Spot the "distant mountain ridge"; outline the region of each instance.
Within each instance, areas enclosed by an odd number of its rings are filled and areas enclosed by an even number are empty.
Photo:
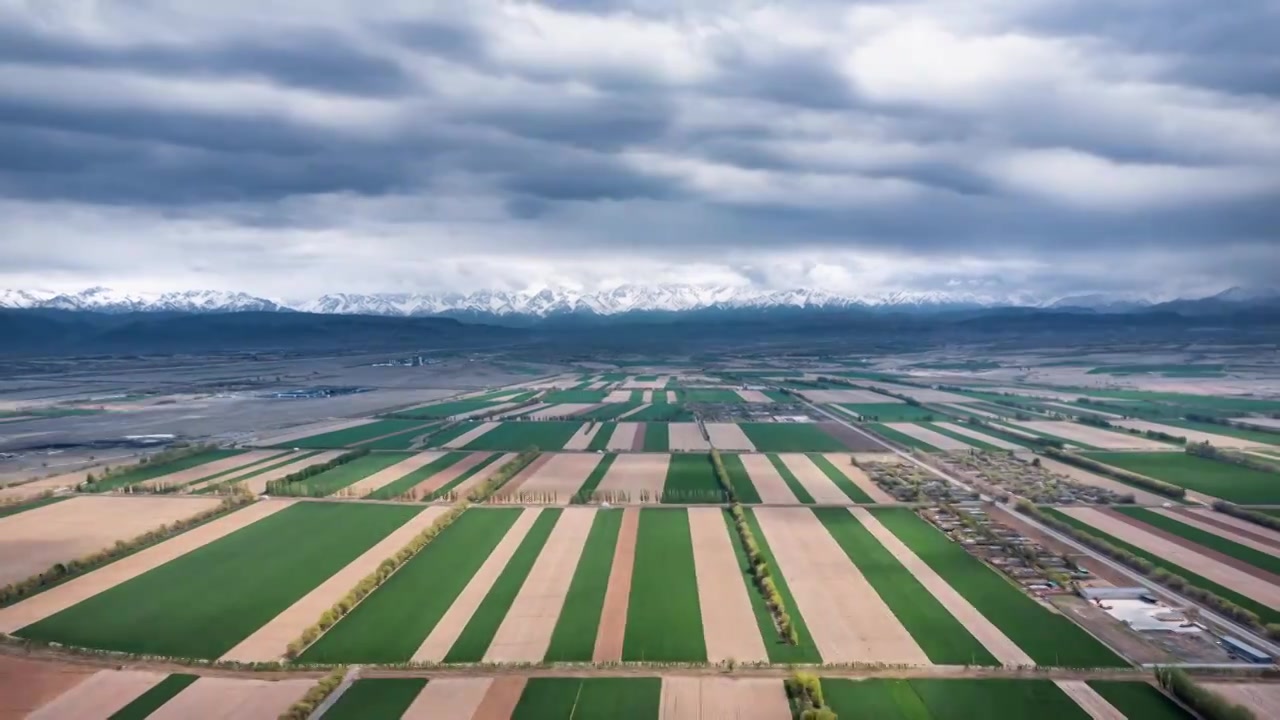
[[[676,313],[724,310],[853,310],[909,312],[1003,308],[1077,309],[1105,313],[1138,311],[1210,303],[1215,305],[1271,303],[1280,300],[1280,289],[1234,287],[1207,298],[1163,301],[1136,293],[1096,293],[1047,298],[1025,293],[986,293],[967,291],[901,291],[873,294],[844,294],[815,289],[762,290],[717,286],[667,284],[650,286],[626,285],[608,291],[588,292],[546,289],[536,292],[480,291],[469,293],[384,293],[366,294],[334,293],[296,303],[269,299],[241,292],[197,290],[149,294],[122,292],[98,286],[72,294],[35,290],[0,290],[0,308],[82,311],[105,313],[162,312],[199,313],[254,312],[301,312],[334,315],[364,315],[406,317],[453,317],[479,320],[524,318],[532,320],[571,316],[602,317],[640,313]]]

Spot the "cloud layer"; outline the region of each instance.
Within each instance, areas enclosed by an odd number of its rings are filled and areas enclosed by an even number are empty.
[[[70,288],[102,283],[149,291],[209,286],[288,298],[333,291],[431,291],[681,282],[819,287],[852,292],[996,285],[1061,293],[1112,290],[1193,293],[1274,281],[1280,262],[1280,9],[1275,0],[1241,0],[1227,8],[1196,1],[927,0],[882,2],[703,0],[418,3],[396,0],[226,0],[210,3],[145,0],[0,0],[0,286]]]

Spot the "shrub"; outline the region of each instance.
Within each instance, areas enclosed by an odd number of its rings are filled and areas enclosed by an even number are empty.
[[[321,678],[300,700],[296,702],[287,710],[279,716],[279,720],[305,720],[311,716],[319,705],[335,690],[339,687],[346,673],[346,666],[334,668],[328,675]]]
[[[726,496],[730,501],[736,503],[738,499],[718,450],[713,448],[710,452],[710,457],[716,477]]]
[[[309,466],[277,480],[267,482],[267,494],[281,495],[298,494],[290,490],[290,485],[303,481],[367,455],[371,452],[369,448],[360,448],[345,453],[327,462]]]

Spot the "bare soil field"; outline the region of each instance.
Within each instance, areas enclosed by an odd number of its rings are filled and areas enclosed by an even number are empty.
[[[542,469],[552,458],[552,453],[542,453],[521,469],[515,476],[511,478],[494,493],[494,498],[508,498],[513,497],[523,490],[524,484]]]
[[[917,424],[908,422],[885,423],[886,427],[909,436],[926,443],[942,451],[962,451],[972,449],[970,445]]]
[[[243,481],[244,486],[255,494],[262,494],[266,492],[268,483],[274,480],[279,480],[313,465],[326,463],[342,455],[345,451],[339,450],[332,450],[323,452],[289,464],[256,475]]]
[[[744,569],[739,565],[722,509],[717,508],[690,508],[688,512],[700,606],[704,609],[702,623],[708,662],[716,663],[732,659],[741,662],[768,662],[769,658],[757,628],[744,576]]]
[[[849,479],[852,483],[861,489],[877,503],[892,503],[896,500],[879,486],[859,467],[852,464],[848,455],[836,453],[826,453],[823,457],[833,464],[839,472]],[[854,454],[860,462],[895,462],[904,461],[898,456],[890,453],[887,460],[884,455],[872,454]]]
[[[675,404],[677,401],[677,397],[675,391],[665,391],[665,396],[667,404]]]
[[[743,431],[739,425],[732,423],[706,423],[705,427],[710,438],[711,446],[723,450],[755,451],[755,446]]]
[[[444,507],[427,507],[359,556],[223,655],[220,660],[246,662],[268,662],[282,659],[288,645],[363,578],[373,572],[382,561],[392,556],[417,535],[429,527],[446,511]]]
[[[874,662],[930,666],[929,659],[813,513],[808,508],[784,508],[762,507],[754,512],[795,599],[798,609],[811,628],[821,628],[812,638],[825,663]]]
[[[445,448],[455,449],[463,447],[498,427],[500,423],[494,422],[485,422],[480,425],[443,444]]]
[[[873,404],[903,403],[900,399],[868,390],[850,389],[840,389],[838,390],[804,390],[799,393],[810,402],[820,403]]]
[[[621,660],[632,579],[639,524],[639,508],[629,507],[624,510],[611,567],[593,654],[593,662],[617,662]]]
[[[221,502],[218,498],[123,497],[101,497],[79,496],[0,519],[0,586],[46,571],[55,564],[79,558],[110,546],[118,540],[127,540],[153,529],[216,507]]]
[[[494,414],[491,418],[496,420],[503,419],[519,415],[527,415],[542,409],[552,406],[547,403],[540,402],[529,405],[523,405],[507,411]]]
[[[639,502],[640,494],[646,490],[649,494],[649,502],[659,502],[665,484],[670,458],[667,453],[647,453],[643,454],[621,454],[617,456],[597,488],[598,492],[625,492],[633,502]]]
[[[90,678],[95,672],[94,667],[51,662],[46,662],[6,656],[0,656],[0,720],[18,720],[41,708]]]
[[[761,391],[753,390],[735,390],[736,394],[746,402],[753,403],[771,403],[774,401]]]
[[[141,487],[153,488],[182,487],[220,473],[232,470],[245,469],[287,455],[287,451],[273,450],[254,450],[179,471],[170,473],[137,483]]]
[[[604,425],[600,423],[586,423],[565,443],[564,450],[586,450],[591,442]]]
[[[1166,497],[1136,488],[1078,467],[1043,456],[1039,456],[1042,467],[1053,472],[1066,476],[1079,483],[1107,489],[1119,493],[1133,495],[1137,504],[1146,505],[1161,505],[1170,500]]]
[[[286,451],[275,456],[268,461],[241,467],[230,473],[184,485],[182,489],[182,493],[195,493],[211,485],[235,482],[239,478],[255,473],[264,467],[281,463],[289,463],[308,454],[311,451]]]
[[[0,632],[10,633],[50,616],[99,593],[111,588],[294,504],[292,500],[260,500],[254,504],[231,513],[50,589],[6,608],[0,609]]]
[[[605,397],[604,402],[609,403],[625,403],[630,401],[631,394],[630,390],[613,390]]]
[[[487,677],[470,678],[454,677],[441,677],[432,679],[420,692],[401,717],[401,720],[436,720],[440,718],[473,718],[493,683],[493,678]]]
[[[840,441],[848,448],[856,452],[878,452],[883,453],[888,452],[887,447],[878,440],[843,423],[834,421],[822,421],[817,424],[823,431]]]
[[[494,679],[481,703],[470,720],[510,720],[513,714],[527,683],[527,678],[523,676],[501,676]]]
[[[792,716],[782,681],[776,678],[684,677],[665,677],[662,679],[659,717],[664,720],[775,720]]]
[[[1219,694],[1232,703],[1243,705],[1253,711],[1258,718],[1275,718],[1280,717],[1280,684],[1270,683],[1234,683],[1213,682],[1202,685],[1208,689]]]
[[[602,460],[600,455],[584,453],[556,453],[542,455],[548,459],[519,489],[523,491],[554,494],[558,503],[567,503],[579,489]]]
[[[109,718],[164,679],[168,673],[130,670],[104,670],[95,674],[87,680],[79,684],[29,716],[33,720],[61,720],[69,718]]]
[[[88,474],[100,475],[105,469],[135,464],[138,458],[131,455],[117,462],[110,462],[99,465],[85,466],[78,470],[66,472],[35,480],[31,480],[0,489],[0,503],[15,502],[33,498],[46,492],[54,492],[64,489],[72,489],[86,480]]]
[[[976,639],[1000,662],[1008,666],[1032,666],[1037,663],[1019,647],[977,609],[916,555],[899,539],[864,508],[849,508],[851,512],[858,520],[969,632]]]
[[[284,444],[310,436],[339,431],[373,423],[376,420],[365,418],[356,419],[321,421],[291,428],[287,431],[273,435],[269,435],[257,440],[257,444],[266,446]]]
[[[543,548],[505,616],[484,656],[484,662],[540,662],[545,657],[596,513],[592,508],[570,507],[562,511]]]
[[[936,426],[950,431],[996,447],[1004,450],[1017,451],[1021,451],[1025,449],[1021,446],[998,437],[986,434],[976,431],[965,425],[960,423],[938,422]]]
[[[756,489],[763,503],[768,504],[799,504],[798,500],[767,456],[762,454],[744,454],[739,457],[752,483]]]
[[[616,419],[618,420],[622,420],[641,413],[651,407],[652,404],[646,403],[618,415]]]
[[[1174,450],[1175,446],[1126,433],[1119,433],[1075,423],[1056,421],[1022,421],[1012,420],[1012,424],[1034,431],[1058,437],[1070,442],[1077,442],[1109,450],[1135,449],[1150,450]]]
[[[971,413],[978,416],[990,419],[1000,419],[1001,416],[988,411],[963,405],[951,404],[943,404],[942,407],[956,411],[966,413]]]
[[[315,680],[308,678],[275,681],[204,676],[191,684],[149,716],[147,720],[273,720],[282,714],[315,684]]]
[[[503,455],[479,472],[458,484],[452,490],[459,496],[464,496],[475,487],[483,483],[505,465],[517,457],[519,453],[508,453]],[[485,453],[480,453],[481,457],[487,457]],[[431,482],[436,480],[432,477]]]
[[[415,662],[441,662],[447,654],[526,536],[540,513],[541,508],[531,508],[523,511],[509,530],[469,582],[412,657]]]
[[[667,428],[669,435],[669,448],[673,451],[705,451],[710,449],[710,444],[703,436],[697,423],[668,423]]]
[[[528,414],[527,416],[531,419],[543,420],[557,418],[570,418],[580,413],[589,411],[599,406],[597,403],[560,403],[545,407]]]
[[[632,449],[638,432],[644,426],[640,423],[622,422],[616,425],[612,435],[611,435],[606,444],[606,449],[613,451],[628,451]]]
[[[1194,443],[1207,442],[1217,447],[1242,449],[1267,446],[1263,443],[1256,442],[1245,439],[1151,422],[1140,420],[1126,420],[1111,420],[1112,425],[1144,431],[1151,431],[1164,433],[1176,437],[1184,437],[1189,441]]]
[[[641,401],[647,405],[653,403],[653,398],[654,390],[651,389],[647,390],[642,391]]]
[[[443,457],[444,453],[438,452],[421,452],[362,479],[344,488],[344,492],[349,493],[356,497],[362,497],[379,489]]]
[[[782,453],[777,456],[813,498],[816,503],[826,503],[845,504],[851,502],[850,498],[809,458],[801,453]]]
[[[1201,552],[1192,549],[1149,526],[1139,527],[1129,522],[1122,516],[1091,508],[1063,507],[1060,511],[1121,540],[1143,549],[1223,586],[1273,608],[1280,608],[1280,586],[1262,579],[1256,575],[1225,563],[1207,554],[1208,550]]]
[[[1184,509],[1151,508],[1152,512],[1169,518],[1181,523],[1204,531],[1238,544],[1269,554],[1280,554],[1280,543],[1269,541],[1266,537],[1238,530],[1233,526],[1216,522],[1215,518],[1196,515]]]
[[[1113,706],[1083,680],[1057,680],[1054,684],[1073,700],[1094,720],[1126,720],[1126,716]]]
[[[1254,537],[1255,539],[1280,546],[1280,532],[1263,527],[1249,521],[1238,518],[1208,509],[1198,508],[1187,508],[1183,512],[1220,525],[1224,524],[1233,528],[1237,533]]]

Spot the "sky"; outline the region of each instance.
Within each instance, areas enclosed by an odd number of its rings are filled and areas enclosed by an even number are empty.
[[[491,0],[0,0],[0,288],[72,290],[98,285],[141,292],[193,289],[241,290],[269,297],[302,298],[333,292],[427,292],[563,288],[590,292],[623,284],[687,283],[871,293],[899,290],[1026,291],[1048,295],[1105,292],[1195,296],[1235,286],[1277,285],[1280,258],[1280,0],[920,0],[912,1],[566,0],[538,3]]]

